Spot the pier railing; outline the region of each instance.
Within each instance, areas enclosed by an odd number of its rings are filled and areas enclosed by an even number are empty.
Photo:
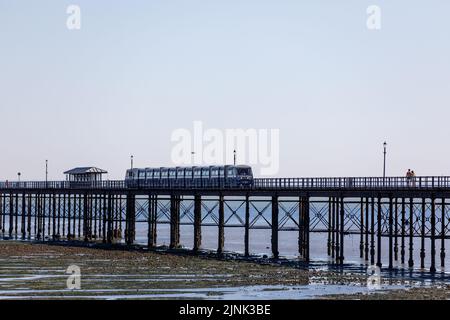
[[[174,179],[168,180],[163,183],[147,182],[141,182],[137,185],[129,186],[134,189],[139,188],[144,189],[148,188],[173,189],[240,189],[244,188],[256,190],[267,189],[293,190],[300,189],[321,189],[325,190],[334,189],[351,189],[355,190],[380,189],[387,189],[391,190],[404,189],[450,189],[450,176],[422,176],[409,178],[403,177],[338,177],[316,178],[258,178],[254,179],[253,185],[248,187],[238,187],[229,185],[225,185],[212,181],[204,181],[201,183],[188,183]],[[108,180],[106,181],[78,182],[68,181],[42,181],[0,182],[0,189],[123,189],[128,187],[124,180]]]

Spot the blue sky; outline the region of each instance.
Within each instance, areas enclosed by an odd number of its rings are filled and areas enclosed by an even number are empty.
[[[388,175],[403,175],[407,168],[414,168],[418,175],[450,175],[449,121],[450,115],[450,1],[426,1],[325,1],[209,1],[205,0],[179,1],[20,1],[0,0],[0,134],[1,138],[0,180],[13,179],[20,170],[24,179],[43,179],[45,159],[50,160],[50,179],[61,179],[63,170],[80,165],[95,165],[109,170],[111,179],[122,177],[129,162],[129,155],[134,153],[136,166],[170,166],[171,133],[178,128],[192,129],[193,121],[201,120],[207,128],[233,128],[280,129],[280,176],[376,176],[382,173],[382,142],[388,141]],[[80,5],[82,15],[81,30],[69,31],[66,27],[66,7],[71,4]],[[381,7],[382,29],[377,31],[368,30],[366,9],[370,4]]]

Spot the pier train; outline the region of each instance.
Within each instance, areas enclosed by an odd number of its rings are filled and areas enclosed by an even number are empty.
[[[225,165],[226,166],[182,167],[174,167],[170,168],[166,167],[154,168],[135,168],[126,170],[125,185],[129,188],[154,187],[178,187],[189,188],[216,187],[249,188],[253,186],[253,178],[252,167],[245,165]]]

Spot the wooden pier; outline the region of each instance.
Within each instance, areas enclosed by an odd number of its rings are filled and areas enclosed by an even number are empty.
[[[298,256],[306,262],[310,260],[311,235],[318,232],[327,235],[322,247],[336,265],[344,265],[347,246],[345,236],[350,234],[358,238],[360,257],[368,264],[393,269],[400,265],[411,268],[416,267],[433,272],[445,266],[446,242],[449,238],[450,212],[450,177],[416,177],[413,181],[402,177],[386,178],[313,178],[255,179],[252,188],[219,188],[212,186],[197,187],[141,185],[137,188],[127,188],[124,181],[101,181],[75,184],[69,181],[35,182],[0,182],[0,231],[4,239],[31,239],[45,241],[77,240],[86,242],[97,241],[109,244],[117,242],[132,246],[136,240],[136,228],[138,224],[146,230],[147,246],[153,249],[158,243],[157,225],[164,224],[170,225],[170,248],[180,248],[180,225],[193,226],[193,251],[198,252],[202,246],[202,227],[217,227],[217,254],[224,254],[225,228],[244,228],[243,242],[245,256],[251,255],[250,233],[255,229],[269,229],[271,236],[271,250],[274,259],[279,258],[279,233],[283,231],[298,233]],[[419,259],[415,258],[415,252],[419,252]]]

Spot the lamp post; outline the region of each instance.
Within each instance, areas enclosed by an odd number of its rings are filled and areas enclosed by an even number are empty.
[[[132,154],[130,158],[131,164],[131,169],[133,169],[133,163],[134,157]]]
[[[18,181],[20,184],[21,179],[20,181],[21,175],[21,173],[19,172],[17,173],[18,177]]]
[[[384,149],[383,153],[384,157],[383,164],[383,182],[386,176],[386,161],[387,145],[386,140],[383,144]]]
[[[46,168],[45,175],[46,187],[48,183],[48,160],[45,160],[46,164]]]
[[[236,165],[236,150],[234,150],[234,165]]]

